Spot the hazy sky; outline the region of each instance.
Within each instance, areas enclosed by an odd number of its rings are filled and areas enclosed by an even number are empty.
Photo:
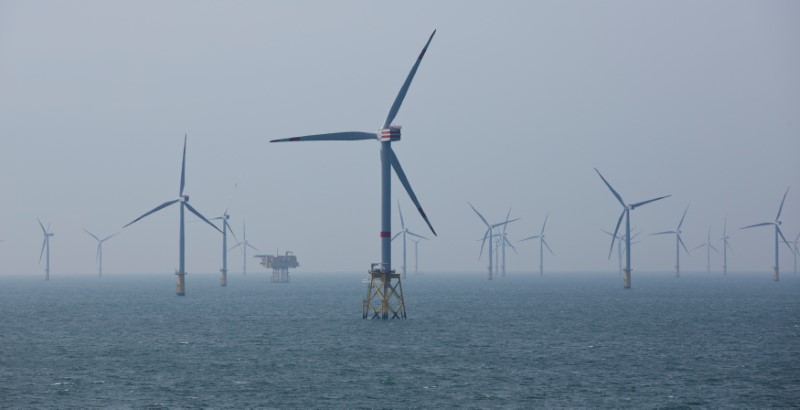
[[[689,203],[683,238],[690,248],[704,242],[709,225],[716,240],[726,215],[733,248],[729,269],[771,272],[773,239],[770,228],[741,231],[737,227],[772,220],[788,185],[783,230],[792,240],[800,230],[800,1],[321,2],[0,1],[0,240],[0,274],[44,274],[38,260],[42,237],[36,218],[52,224],[52,276],[95,272],[95,243],[81,228],[106,236],[153,207],[178,195],[183,134],[188,133],[186,191],[195,207],[209,217],[220,215],[228,204],[238,235],[244,217],[250,242],[265,251],[294,250],[304,271],[366,272],[370,262],[379,262],[379,143],[367,141],[352,142],[269,144],[270,139],[315,133],[354,130],[376,132],[431,30],[438,29],[395,123],[403,125],[403,141],[392,145],[440,237],[420,245],[420,266],[425,271],[460,271],[483,275],[485,261],[476,261],[483,226],[467,205],[469,200],[492,221],[502,220],[509,207],[520,220],[508,229],[513,240],[536,234],[549,211],[548,240],[557,256],[546,256],[546,269],[612,271],[617,260],[606,260],[610,240],[600,229],[612,230],[621,208],[592,169],[598,167],[629,203],[671,193],[672,197],[632,212],[632,223],[646,233],[673,229]],[[139,222],[105,245],[105,273],[172,272],[177,266],[178,210],[175,206]],[[188,224],[187,272],[215,272],[220,266],[220,235],[203,224]],[[674,264],[674,241],[668,237],[644,237],[634,249],[634,270],[670,271]],[[395,176],[392,200],[399,199],[410,230],[430,235]],[[534,270],[538,264],[538,245],[526,241],[508,261],[510,270]],[[705,270],[704,250],[683,258],[685,270]],[[241,271],[241,255],[233,252],[230,270]],[[791,270],[791,254],[782,249],[783,270]],[[400,243],[394,245],[394,266],[400,267]],[[393,232],[400,230],[395,206]]]

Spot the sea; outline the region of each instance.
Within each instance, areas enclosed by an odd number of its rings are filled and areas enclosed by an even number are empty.
[[[189,274],[186,297],[176,297],[173,274],[52,274],[49,283],[40,274],[0,276],[0,408],[649,408],[800,408],[800,275],[785,272],[777,284],[766,269],[763,273],[722,273],[686,272],[678,279],[671,273],[633,272],[633,289],[623,290],[622,276],[616,272],[551,273],[513,272],[490,281],[480,273],[410,273],[403,282],[408,319],[383,321],[362,319],[362,301],[366,294],[365,273],[291,273],[291,284],[270,283],[268,272],[230,273],[228,287],[220,288],[218,274]]]

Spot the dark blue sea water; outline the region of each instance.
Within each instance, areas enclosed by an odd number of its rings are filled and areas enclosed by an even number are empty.
[[[678,280],[669,273],[635,273],[632,290],[622,290],[622,277],[615,273],[538,275],[517,273],[490,282],[476,274],[444,274],[410,275],[404,283],[409,320],[381,322],[361,319],[361,301],[367,292],[361,275],[293,273],[291,284],[272,284],[262,271],[244,277],[231,273],[228,288],[219,288],[217,274],[188,275],[186,298],[174,296],[174,275],[140,275],[72,276],[53,274],[50,283],[39,277],[0,277],[0,407],[313,407],[375,407],[379,408],[442,407],[528,408],[533,407],[800,407],[800,277],[787,272],[780,283],[772,282],[770,273],[729,275],[686,273]]]

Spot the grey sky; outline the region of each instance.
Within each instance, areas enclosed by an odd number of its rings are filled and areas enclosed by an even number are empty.
[[[733,248],[729,269],[771,272],[772,232],[767,228],[739,231],[738,227],[773,219],[785,188],[792,184],[784,212],[784,232],[792,238],[800,231],[800,3],[792,1],[562,2],[0,2],[0,216],[0,274],[38,274],[43,268],[37,264],[42,237],[35,218],[52,223],[52,274],[94,272],[95,243],[81,228],[106,236],[157,204],[177,197],[183,133],[189,133],[186,189],[194,206],[208,217],[222,214],[235,181],[242,176],[230,209],[236,229],[246,217],[250,242],[264,250],[293,249],[306,271],[364,271],[379,258],[379,146],[371,142],[268,144],[269,139],[324,132],[377,129],[431,30],[438,30],[395,123],[403,125],[403,140],[393,147],[440,237],[420,245],[420,265],[425,271],[482,271],[487,262],[476,260],[483,228],[466,203],[470,201],[490,219],[500,220],[511,206],[513,216],[524,218],[508,229],[513,240],[536,234],[549,211],[548,241],[556,253],[545,265],[552,270],[614,270],[617,261],[606,261],[609,241],[600,229],[613,229],[620,207],[591,168],[598,167],[629,203],[671,193],[671,198],[634,211],[631,223],[647,233],[672,229],[689,203],[683,238],[691,248],[704,242],[709,223],[716,239],[727,214]],[[178,209],[174,207],[135,224],[106,244],[104,272],[172,272],[177,265]],[[215,272],[220,266],[219,235],[203,224],[188,225],[187,272]],[[675,243],[666,237],[648,237],[634,249],[634,270],[672,270]],[[399,199],[411,231],[429,234],[394,176],[393,197]],[[536,269],[539,254],[534,243],[523,243],[520,255],[508,257],[510,270]],[[704,250],[682,259],[685,271],[705,269]],[[240,271],[240,256],[231,257],[231,270]],[[790,253],[783,249],[784,269],[790,268]],[[401,265],[397,243],[393,265]],[[393,231],[400,230],[395,209]]]

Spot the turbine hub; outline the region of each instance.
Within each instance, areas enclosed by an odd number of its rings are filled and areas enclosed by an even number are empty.
[[[179,198],[181,203],[184,203],[189,201],[189,195],[184,195]]]
[[[401,126],[390,125],[388,128],[382,129],[378,132],[378,139],[380,142],[395,141],[399,141],[401,138]]]

